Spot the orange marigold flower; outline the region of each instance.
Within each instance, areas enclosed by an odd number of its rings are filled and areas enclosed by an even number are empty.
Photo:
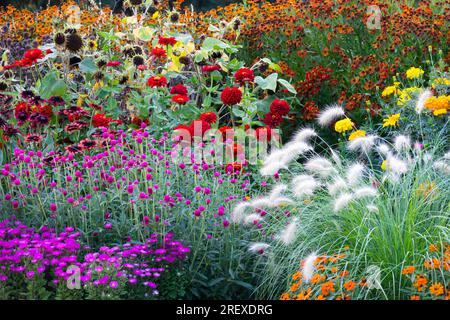
[[[420,297],[417,295],[412,295],[410,298],[410,300],[420,300]]]
[[[429,251],[432,252],[437,252],[438,250],[438,246],[434,244],[431,244],[429,247]]]
[[[434,283],[434,284],[430,286],[429,290],[432,295],[439,296],[444,294],[444,288],[442,284],[440,283]]]
[[[295,281],[299,279],[300,277],[301,279],[302,273],[299,271],[298,271],[292,275],[292,279]]]
[[[344,285],[344,288],[348,291],[350,291],[354,290],[356,286],[356,282],[355,282],[351,280],[347,281]]]
[[[290,300],[290,296],[289,293],[283,293],[280,298],[280,300]]]
[[[327,296],[331,293],[329,292],[335,292],[334,285],[334,283],[330,281],[328,281],[321,285],[321,291],[323,296]]]
[[[403,276],[404,275],[411,274],[415,271],[416,268],[413,266],[409,266],[405,267],[402,271]]]

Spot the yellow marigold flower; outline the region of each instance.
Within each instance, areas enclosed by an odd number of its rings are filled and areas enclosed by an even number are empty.
[[[341,133],[348,131],[352,129],[354,124],[353,123],[350,119],[346,118],[347,119],[340,120],[335,123],[335,131]]]
[[[398,92],[398,90],[394,84],[393,86],[389,86],[385,88],[382,92],[382,97],[386,97]]]
[[[433,113],[434,116],[439,116],[444,115],[448,112],[447,111],[446,109],[437,109],[439,110],[434,110]]]
[[[429,290],[431,294],[436,296],[443,295],[444,293],[444,288],[442,284],[440,283],[434,283],[434,284],[430,286]]]
[[[387,169],[387,163],[388,165],[387,160],[384,160],[381,165],[381,169],[384,171],[388,170]]]
[[[444,78],[440,77],[442,78],[437,78],[433,80],[432,85],[433,90],[436,86],[441,85],[450,86],[450,79]]]
[[[357,131],[352,132],[349,137],[348,140],[351,141],[357,138],[366,136],[366,131],[362,130],[355,130]]]
[[[412,79],[421,77],[424,73],[424,70],[414,67],[412,67],[406,71],[406,76],[408,79]]]
[[[400,118],[400,113],[395,114],[391,115],[388,118],[384,119],[383,120],[383,127],[391,126],[395,126],[398,125],[398,122]]]

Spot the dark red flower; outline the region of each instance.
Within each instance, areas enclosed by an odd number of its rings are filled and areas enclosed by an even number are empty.
[[[97,113],[92,118],[92,125],[95,127],[109,127],[109,124],[113,121],[112,118],[106,116],[105,114]]]
[[[243,168],[242,164],[239,162],[235,162],[227,164],[225,169],[227,173],[238,174],[242,172],[242,168]]]
[[[273,114],[281,116],[281,117],[286,115],[289,113],[290,109],[290,105],[284,100],[278,99],[274,99],[270,106],[270,112]]]
[[[172,96],[171,100],[176,103],[180,104],[184,104],[188,102],[189,101],[189,97],[188,97],[184,95],[178,94],[180,95],[176,95]]]
[[[224,140],[227,139],[233,139],[234,135],[234,131],[231,127],[227,126],[223,126],[218,129],[222,134]]]
[[[150,87],[163,87],[167,86],[167,79],[163,76],[151,76],[147,81],[147,85]]]
[[[53,111],[51,106],[49,105],[44,105],[42,106],[37,106],[37,110],[40,114],[44,115],[49,118],[51,118],[53,115]]]
[[[166,37],[160,36],[158,42],[158,44],[163,45],[175,45],[177,41],[175,37]]]
[[[270,141],[272,138],[273,132],[272,134],[272,129],[269,127],[259,127],[255,129],[255,134],[258,141]]]
[[[230,158],[236,158],[242,156],[244,153],[244,149],[242,145],[237,143],[233,143],[235,144],[229,145],[226,148],[227,156]]]
[[[188,93],[188,91],[186,87],[182,84],[176,84],[178,85],[174,85],[170,90],[170,93],[173,94],[187,95]]]
[[[240,89],[236,87],[227,87],[229,88],[225,88],[222,92],[221,97],[222,102],[226,105],[234,105],[239,104],[242,98],[242,93]]]
[[[200,120],[206,121],[207,123],[211,124],[216,122],[217,121],[217,117],[216,113],[212,112],[205,112],[200,115]]]
[[[206,73],[210,73],[211,72],[221,70],[221,67],[218,65],[206,65],[202,67],[202,72]]]
[[[16,119],[20,121],[26,121],[28,118],[31,111],[31,106],[25,102],[20,102],[22,103],[17,104],[15,108],[14,114]]]
[[[29,134],[25,137],[25,141],[28,142],[34,142],[38,143],[42,141],[43,139],[41,135],[35,134]]]
[[[235,82],[241,85],[242,85],[246,82],[253,82],[255,77],[254,72],[251,70],[247,68],[240,68],[235,74]]]
[[[281,124],[283,119],[280,115],[276,114],[273,114],[270,112],[266,114],[264,120],[263,118],[263,123],[264,123],[271,128],[273,128],[277,127]]]
[[[152,55],[158,58],[162,58],[166,56],[166,50],[162,48],[156,47],[154,49],[153,47],[151,54],[152,52]]]

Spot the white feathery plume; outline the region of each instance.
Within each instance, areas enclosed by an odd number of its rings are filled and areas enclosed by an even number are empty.
[[[293,142],[295,143],[290,143],[286,145],[283,149],[284,153],[280,161],[283,165],[283,166],[287,166],[289,163],[300,155],[304,153],[313,149],[311,146],[303,142]]]
[[[340,166],[342,165],[341,158],[340,158],[338,153],[332,149],[330,149],[331,155],[332,158],[337,165]]]
[[[309,171],[320,175],[321,176],[325,177],[332,173],[334,169],[332,163],[328,160],[322,157],[315,157],[307,161],[304,165],[305,169]]]
[[[418,114],[422,113],[425,107],[425,103],[428,99],[432,97],[433,95],[432,91],[428,89],[427,89],[420,94],[416,103],[415,110]]]
[[[313,252],[306,257],[303,264],[302,271],[302,276],[305,282],[309,283],[314,274],[315,268],[315,262],[317,258],[317,256],[316,252]]]
[[[293,194],[298,198],[300,198],[305,195],[312,195],[317,187],[319,186],[319,184],[314,178],[314,177],[307,175],[299,175],[292,180]]]
[[[255,208],[261,209],[265,207],[270,207],[272,204],[272,200],[268,197],[262,197],[255,199],[250,202],[250,206],[251,206]]]
[[[327,108],[319,114],[317,120],[320,126],[325,127],[329,126],[335,120],[344,117],[345,115],[344,109],[339,105],[335,104]]]
[[[344,190],[345,190],[348,188],[348,184],[347,183],[343,178],[339,177],[337,177],[333,182],[333,183],[327,185],[329,194],[333,196]]]
[[[407,172],[408,168],[407,162],[404,161],[393,155],[389,155],[386,160],[387,160],[387,169],[392,172],[396,174],[402,174]]]
[[[245,216],[244,220],[244,224],[254,224],[256,220],[257,223],[263,219],[260,214],[252,213],[254,214],[250,214],[246,216]]]
[[[334,205],[334,211],[337,212],[341,211],[343,209],[352,201],[353,197],[353,195],[349,193],[343,193],[335,200]]]
[[[377,137],[376,135],[367,135],[369,136],[360,137],[356,138],[351,141],[349,141],[347,146],[349,150],[354,151],[359,151],[364,153],[368,153],[372,148],[374,145],[376,141]]]
[[[270,247],[270,245],[266,243],[258,242],[256,243],[254,243],[249,246],[249,251],[256,253],[264,252],[266,249]]]
[[[283,192],[287,190],[287,185],[283,184],[276,184],[272,189],[269,195],[269,199],[272,200],[279,197]]]
[[[373,197],[377,196],[377,191],[375,188],[368,186],[364,187],[362,187],[355,190],[354,189],[354,194],[356,198]]]
[[[404,135],[399,135],[395,137],[394,142],[394,148],[399,152],[403,151],[404,150],[408,150],[411,146],[411,141],[409,137]]]
[[[266,158],[263,163],[263,167],[260,170],[261,175],[266,176],[273,175],[280,170],[280,169],[284,167],[284,163],[281,162],[282,156],[283,158],[284,153],[282,149],[279,149],[272,151]]]
[[[301,142],[307,143],[306,142],[307,140],[315,136],[317,136],[317,133],[311,128],[307,127],[299,130],[295,133],[293,138],[292,141]]]
[[[434,168],[443,172],[447,174],[450,174],[450,165],[449,165],[443,161],[436,161],[433,165]]]
[[[298,218],[294,218],[286,227],[281,233],[279,236],[279,240],[285,244],[285,245],[289,245],[290,244],[295,240],[295,236],[298,228]]]
[[[359,182],[363,175],[364,169],[365,171],[365,166],[360,163],[355,163],[348,168],[346,174],[346,179],[349,185],[352,186],[356,185]]]
[[[449,151],[445,154],[444,154],[443,158],[446,160],[450,160],[450,151]]]
[[[387,144],[383,143],[382,143],[377,146],[377,151],[383,155],[388,156],[386,155],[390,154],[390,148]]]
[[[380,211],[379,210],[377,206],[372,204],[367,205],[366,207],[369,211],[370,212],[376,213]]]
[[[239,223],[242,219],[246,209],[249,207],[251,207],[250,203],[246,202],[241,202],[235,206],[231,214],[231,220],[235,223]]]
[[[277,197],[279,198],[272,199],[272,205],[269,207],[277,207],[282,205],[291,204],[295,202],[289,198],[285,197]]]

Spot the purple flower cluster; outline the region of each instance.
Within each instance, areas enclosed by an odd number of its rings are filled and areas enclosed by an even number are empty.
[[[166,269],[167,265],[177,260],[183,260],[190,250],[179,242],[174,240],[171,233],[161,236],[153,234],[142,244],[127,243],[120,246],[109,247],[105,246],[94,252],[87,247],[82,248],[78,240],[80,233],[74,231],[74,227],[67,227],[64,232],[56,233],[51,229],[45,226],[38,231],[28,227],[19,221],[11,219],[0,222],[0,282],[6,282],[12,274],[22,274],[29,279],[42,276],[46,272],[54,276],[52,281],[55,285],[64,281],[71,281],[74,276],[79,276],[79,280],[83,285],[106,286],[113,289],[118,288],[120,283],[126,283],[134,285],[140,283],[153,289],[157,286],[155,281]]]

